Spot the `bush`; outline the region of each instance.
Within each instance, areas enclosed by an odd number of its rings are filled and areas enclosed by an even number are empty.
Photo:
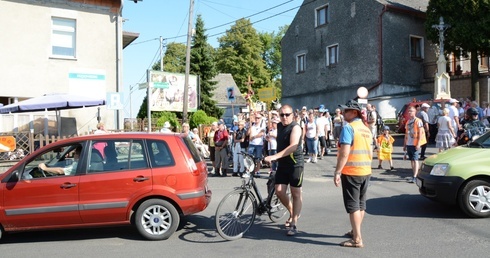
[[[386,124],[397,124],[398,123],[397,119],[385,119],[384,122]]]
[[[162,111],[157,119],[156,123],[158,130],[162,128],[165,122],[168,121],[170,124],[172,128],[172,131],[177,132],[181,131],[181,127],[178,119],[175,113],[166,111]]]
[[[200,124],[204,125],[208,124],[208,125],[217,120],[216,118],[207,116],[207,115],[203,110],[199,110],[194,113],[191,116],[189,120],[190,129],[199,127]]]

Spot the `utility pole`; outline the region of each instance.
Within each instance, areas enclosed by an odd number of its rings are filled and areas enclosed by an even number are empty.
[[[160,71],[163,71],[163,39],[161,35],[160,38]]]
[[[187,122],[188,100],[189,99],[188,94],[189,83],[190,63],[190,58],[191,44],[192,32],[193,10],[194,0],[190,0],[189,17],[188,27],[187,40],[186,55],[185,74],[185,78],[183,98],[183,111],[182,122],[185,123]]]

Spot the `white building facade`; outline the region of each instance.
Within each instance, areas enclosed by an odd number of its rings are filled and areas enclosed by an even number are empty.
[[[70,0],[66,1],[52,0],[39,1],[31,0],[0,0],[0,24],[2,24],[2,43],[0,47],[0,69],[1,73],[0,88],[0,103],[5,105],[46,94],[59,93],[69,93],[106,99],[107,92],[118,92],[121,84],[122,44],[122,30],[120,14],[122,1],[105,0],[93,1]],[[61,116],[76,118],[76,133],[82,134],[96,128],[98,112],[97,107],[86,108],[61,111]],[[0,132],[18,131],[26,128],[24,114],[7,114],[1,115]],[[117,111],[100,106],[100,121],[105,123],[107,128],[118,128],[119,121]],[[51,121],[54,112],[35,112],[36,117],[49,115]]]

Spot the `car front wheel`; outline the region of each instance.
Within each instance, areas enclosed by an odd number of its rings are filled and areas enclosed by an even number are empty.
[[[155,199],[151,199],[142,203],[137,210],[135,220],[135,225],[140,234],[147,239],[152,240],[161,240],[168,239],[176,230],[180,221],[179,215],[175,207],[170,203],[164,200]]]
[[[465,185],[459,196],[459,205],[464,212],[470,217],[479,218],[490,217],[490,182],[482,180],[472,180]]]

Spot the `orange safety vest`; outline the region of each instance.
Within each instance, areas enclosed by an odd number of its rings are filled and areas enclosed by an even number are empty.
[[[345,175],[358,176],[371,175],[372,150],[372,141],[373,139],[372,134],[368,127],[360,119],[350,123],[350,125],[353,129],[354,134],[353,141],[347,161],[341,173]]]
[[[420,118],[415,117],[414,120],[412,127],[413,126],[413,137],[411,134],[410,136],[414,139],[413,146],[417,146],[419,139],[419,134],[421,134],[420,145],[423,145],[427,143],[426,137],[425,135],[425,131],[423,127],[420,127],[416,126],[420,123],[423,124]],[[412,132],[410,129],[409,131],[409,124],[410,120],[406,123],[405,128],[406,126],[405,131],[408,134]]]

